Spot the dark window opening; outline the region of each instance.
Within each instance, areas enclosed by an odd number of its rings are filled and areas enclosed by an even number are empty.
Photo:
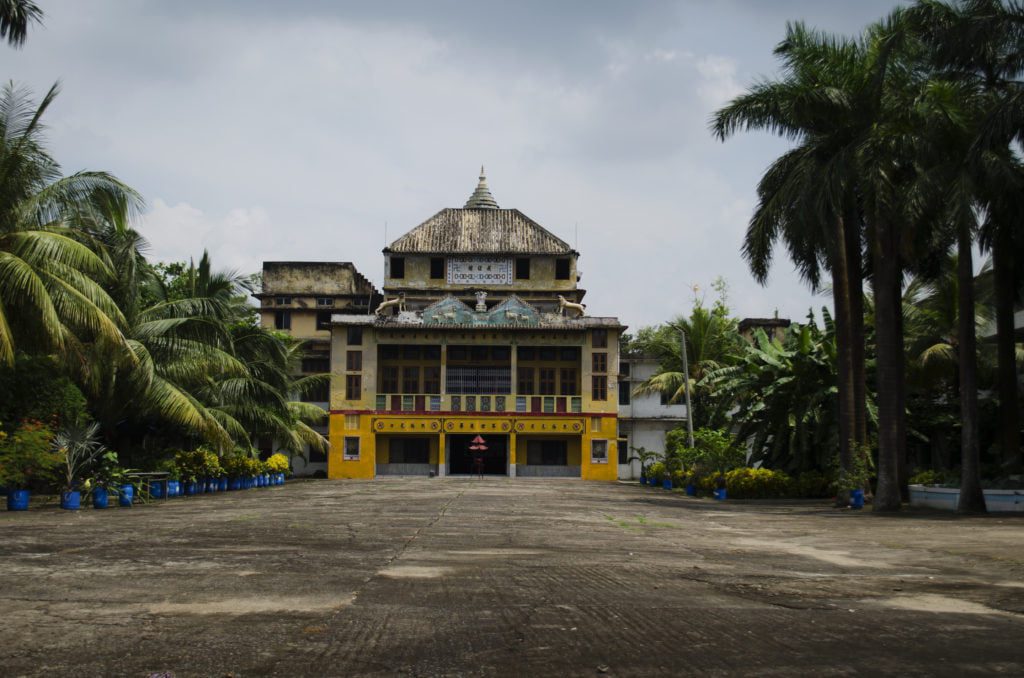
[[[360,400],[362,396],[361,391],[361,375],[356,374],[346,376],[346,400]]]
[[[630,393],[629,382],[625,381],[621,381],[617,383],[619,391],[618,396],[619,405],[630,405]]]
[[[660,404],[663,406],[667,406],[670,404],[671,398],[670,394],[663,392],[660,395]]]
[[[318,311],[316,315],[316,330],[325,330],[330,329],[332,311]]]
[[[560,372],[560,395],[573,396],[578,395],[577,380],[577,370],[572,368],[563,368]]]
[[[595,373],[603,373],[607,372],[607,353],[602,352],[592,353],[592,371]]]
[[[348,351],[346,358],[346,370],[356,372],[361,371],[362,367],[362,351],[354,350],[356,351]]]
[[[597,401],[603,401],[607,400],[607,378],[603,376],[592,376],[592,400]]]
[[[538,369],[539,375],[539,395],[555,395],[556,385],[556,373],[555,369],[543,368]]]
[[[570,280],[570,260],[565,258],[556,259],[555,272],[555,276],[557,280]]]
[[[380,369],[381,379],[381,383],[380,392],[388,394],[398,393],[399,373],[398,367],[392,366],[385,366]]]
[[[420,371],[418,367],[404,367],[402,370],[402,384],[401,393],[406,394],[415,394],[419,393],[419,379]]]
[[[425,464],[429,463],[429,439],[423,438],[395,438],[390,441],[389,448],[389,463],[394,464],[400,463],[411,464]]]
[[[303,373],[311,374],[325,373],[330,372],[330,359],[327,357],[319,357],[315,356],[302,359],[301,367]]]
[[[350,345],[362,345],[362,327],[349,327],[347,331],[347,343]]]
[[[329,402],[329,383],[325,381],[322,383],[318,383],[307,388],[301,399],[304,402]]]
[[[518,376],[517,383],[517,393],[523,395],[534,395],[534,369],[530,367],[519,367],[517,371]]]
[[[275,329],[280,330],[291,330],[291,311],[275,311]]]
[[[607,330],[594,330],[592,336],[592,344],[594,348],[607,348],[608,344],[608,339]]]
[[[532,440],[527,442],[527,464],[533,466],[533,465],[544,466],[566,466],[568,461],[567,456],[568,446],[566,441],[562,440],[542,441]]]
[[[443,257],[432,257],[430,260],[430,279],[443,279],[445,276],[445,261]]]
[[[624,376],[630,376],[631,372],[631,365],[629,362],[620,359],[620,364],[619,373]]]
[[[517,258],[515,261],[515,279],[525,280],[530,278],[530,258]]]
[[[405,279],[405,257],[391,257],[390,262],[390,268],[391,278],[396,279]]]
[[[423,368],[423,392],[426,394],[441,394],[440,383],[440,373],[441,371],[439,366],[429,366]]]

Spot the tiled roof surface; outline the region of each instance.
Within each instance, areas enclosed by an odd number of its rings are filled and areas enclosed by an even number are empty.
[[[574,252],[571,246],[516,209],[462,209],[448,208],[442,210],[392,243],[385,251],[400,253],[489,254],[569,254]]]

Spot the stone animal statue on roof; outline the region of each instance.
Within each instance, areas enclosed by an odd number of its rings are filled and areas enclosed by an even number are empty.
[[[571,302],[565,299],[562,295],[558,295],[559,303],[559,314],[565,316],[567,309],[571,311],[577,311],[578,315],[575,317],[581,317],[585,315],[586,307],[584,304]]]
[[[389,308],[396,307],[399,312],[403,312],[406,310],[405,299],[405,292],[400,292],[397,298],[383,301],[376,309],[375,314],[379,316],[383,315],[385,310]]]

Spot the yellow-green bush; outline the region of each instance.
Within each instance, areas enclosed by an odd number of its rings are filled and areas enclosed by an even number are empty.
[[[268,472],[273,473],[285,473],[289,471],[289,463],[288,458],[283,454],[277,453],[272,455],[266,460],[265,465]]]
[[[726,487],[729,498],[779,498],[791,496],[794,488],[793,479],[786,473],[769,469],[744,467],[732,470],[725,474]]]
[[[659,481],[665,477],[666,471],[665,463],[657,462],[648,467],[647,472],[647,477],[655,479]]]

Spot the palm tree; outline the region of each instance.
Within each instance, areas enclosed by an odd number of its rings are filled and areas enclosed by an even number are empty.
[[[0,39],[5,38],[12,47],[19,47],[23,45],[27,36],[28,26],[32,23],[42,23],[43,11],[31,0],[0,0]]]
[[[713,132],[723,140],[739,129],[765,129],[797,141],[798,145],[771,165],[758,186],[759,203],[747,231],[743,252],[757,281],[766,283],[775,242],[781,238],[803,278],[815,289],[822,287],[822,268],[829,271],[836,315],[840,436],[839,455],[842,468],[852,468],[852,449],[866,444],[866,395],[863,341],[861,238],[862,227],[857,199],[857,150],[873,111],[863,93],[869,92],[873,81],[864,43],[823,35],[798,23],[787,26],[787,36],[774,51],[784,62],[784,74],[781,80],[758,84],[715,114],[712,124]]]
[[[1024,187],[1024,176],[1018,163],[1006,161],[1009,145],[1014,138],[1020,141],[1024,132],[1024,87],[1019,80],[1024,64],[1024,5],[996,0],[970,0],[954,3],[920,0],[910,14],[917,32],[929,47],[931,60],[945,79],[964,85],[974,96],[985,99],[983,117],[975,131],[978,137],[970,151],[972,163],[990,166],[993,159],[1005,166],[997,175],[987,177],[988,196],[979,197],[984,204],[985,218],[980,231],[982,247],[992,253],[996,283],[996,311],[1000,421],[1000,445],[1005,463],[1016,466],[1024,462],[1020,452],[1018,391],[1013,316],[1021,272],[1016,270],[1015,255],[1023,246],[1017,227],[1024,210],[1020,196]]]
[[[101,172],[81,172],[62,178],[59,166],[44,148],[42,118],[59,91],[55,84],[36,107],[28,92],[9,83],[0,93],[0,364],[11,365],[16,350],[41,352],[72,351],[80,341],[96,338],[111,344],[125,344],[118,327],[125,319],[100,283],[112,280],[112,268],[90,248],[83,224],[107,218],[103,211],[112,204],[120,204],[128,213],[139,210],[142,201],[136,193],[109,174]]]

